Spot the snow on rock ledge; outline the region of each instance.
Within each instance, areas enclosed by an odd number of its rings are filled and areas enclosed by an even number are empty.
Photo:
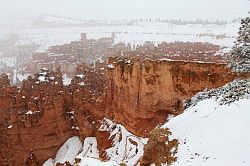
[[[197,94],[185,103],[186,107],[186,108],[192,105],[198,104],[196,103],[199,102],[199,101],[211,98],[213,98],[219,102],[221,104],[229,104],[240,99],[246,98],[250,98],[250,79],[246,79],[244,80],[236,80],[227,84],[224,86],[216,89],[206,90]]]
[[[104,118],[104,119],[101,123],[100,131],[108,133],[109,137],[108,139],[111,143],[110,148],[104,150],[108,157],[108,161],[101,161],[99,152],[97,146],[97,137],[86,137],[83,144],[77,136],[68,139],[61,147],[57,153],[55,159],[50,158],[45,162],[43,166],[55,166],[58,162],[63,164],[67,161],[72,164],[79,166],[104,166],[119,165],[124,162],[127,165],[135,165],[143,154],[143,150],[144,146],[147,142],[148,139],[135,136],[126,130],[125,127],[120,124],[117,124],[108,119]],[[102,139],[100,142],[106,141]]]
[[[148,140],[149,139],[145,138],[138,137],[129,132],[125,129],[125,127],[120,124],[117,124],[108,119],[104,118],[104,119],[101,126],[99,130],[101,131],[105,131],[110,133],[109,139],[112,139],[112,147],[106,150],[107,157],[109,158],[109,161],[113,161],[119,165],[120,163],[124,163],[130,166],[131,165],[135,165],[143,154],[143,149]]]

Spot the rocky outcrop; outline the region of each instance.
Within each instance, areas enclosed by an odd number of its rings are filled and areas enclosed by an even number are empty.
[[[0,108],[1,120],[0,118],[1,135],[0,140],[1,144],[1,156],[4,160],[8,160],[12,159],[12,164],[17,165],[24,165],[31,148],[37,157],[37,163],[43,164],[41,163],[50,156],[53,156],[56,150],[73,134],[65,114],[65,105],[62,93],[60,91],[62,84],[61,77],[56,74],[60,73],[50,73],[46,71],[42,71],[41,73],[32,78],[31,77],[23,83],[23,87],[19,88],[11,86],[1,88],[0,103]]]
[[[26,166],[38,166],[42,164],[39,164],[35,155],[32,149],[31,152],[30,152],[28,157],[27,158],[26,162]]]
[[[244,77],[244,74],[240,75],[233,73],[227,68],[225,64],[194,62],[163,60],[146,60],[140,63],[140,60],[136,59],[131,60],[110,58],[107,70],[108,83],[107,96],[110,106],[106,111],[106,115],[113,118],[116,122],[121,123],[136,135],[145,136],[154,128],[161,123],[166,121],[169,116],[180,114],[182,111],[183,100],[190,98],[195,94],[206,89],[216,88],[239,77]]]
[[[154,163],[154,164],[158,166],[162,165],[162,163],[166,163],[169,165],[175,161],[176,161],[175,153],[176,154],[177,153],[178,143],[177,139],[170,140],[169,137],[171,134],[171,133],[168,129],[156,128],[150,133],[149,140],[145,147],[144,148],[144,154],[141,159],[140,161],[140,165],[143,166],[147,166]]]

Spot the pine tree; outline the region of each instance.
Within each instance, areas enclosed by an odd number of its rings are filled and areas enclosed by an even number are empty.
[[[241,25],[239,29],[237,40],[235,43],[235,44],[232,49],[231,53],[229,57],[230,65],[231,68],[232,66],[233,71],[240,72],[250,72],[250,17],[247,17],[241,20]]]

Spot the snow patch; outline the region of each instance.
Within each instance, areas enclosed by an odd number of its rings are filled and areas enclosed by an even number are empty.
[[[109,160],[104,162],[99,159],[99,152],[97,148],[97,141],[95,137],[89,137],[85,138],[83,145],[78,137],[73,137],[67,140],[62,146],[57,153],[55,159],[49,159],[45,162],[43,166],[54,166],[58,163],[63,163],[68,160],[72,165],[75,161],[79,161],[79,166],[111,166],[109,165],[117,166],[121,163],[124,163],[128,165],[135,165],[140,158],[143,154],[143,149],[148,140],[147,138],[138,137],[132,134],[125,129],[121,124],[117,124],[105,118],[104,119],[99,130],[104,131],[110,132],[110,140],[112,136],[113,142],[113,146],[105,151],[108,153]]]
[[[99,158],[99,152],[97,148],[97,141],[95,137],[88,137],[86,138],[85,138],[83,147],[82,151],[77,157],[77,158],[81,157],[80,158],[86,157],[95,158]]]
[[[110,159],[110,161],[113,161],[117,163],[124,163],[128,165],[135,165],[140,158],[143,154],[144,150],[144,145],[147,143],[148,139],[139,137],[136,136],[126,130],[125,127],[120,124],[117,124],[108,119],[104,118],[104,119],[101,126],[99,130],[102,131],[106,131],[110,132],[110,138],[113,138],[113,146],[110,148],[106,150],[107,154],[107,155]]]
[[[42,165],[45,166],[53,166],[57,164],[55,163],[65,163],[63,162],[69,161],[72,165],[74,161],[74,160],[78,154],[82,147],[82,143],[79,138],[80,137],[75,136],[70,138],[61,146],[61,147],[57,153],[55,159],[49,159]]]
[[[71,83],[72,78],[71,80],[71,78],[66,75],[68,74],[65,74],[62,76],[63,80],[63,85],[66,86],[70,85]]]

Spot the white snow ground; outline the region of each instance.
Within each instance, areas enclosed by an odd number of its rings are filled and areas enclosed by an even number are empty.
[[[143,148],[146,143],[148,139],[138,137],[132,134],[125,129],[122,125],[113,123],[112,121],[105,118],[102,122],[101,131],[107,131],[111,133],[110,138],[114,138],[112,147],[106,150],[107,154],[110,159],[107,161],[103,161],[99,160],[99,152],[97,148],[97,142],[95,137],[88,137],[85,139],[83,144],[77,136],[68,139],[61,147],[57,153],[55,159],[49,158],[42,166],[54,166],[58,163],[63,163],[68,160],[73,165],[75,158],[82,159],[78,166],[113,166],[113,165],[117,166],[121,163],[124,163],[130,166],[134,165],[139,159],[143,153]],[[136,144],[130,143],[132,139]],[[120,136],[122,139],[120,140]]]
[[[51,158],[46,161],[43,165],[44,166],[53,166],[57,164],[55,163],[65,163],[63,162],[68,161],[72,164],[74,161],[74,160],[78,154],[82,147],[82,143],[79,138],[75,136],[76,137],[69,138],[61,147],[57,153],[55,159],[51,159]]]
[[[238,100],[226,105],[221,104],[213,98],[201,100],[197,104],[186,109],[184,113],[178,116],[173,118],[163,126],[169,128],[172,133],[171,139],[178,139],[179,143],[177,155],[177,162],[173,163],[172,166],[246,166],[250,166],[250,134],[249,130],[250,122],[250,98],[246,98]]]
[[[148,139],[146,138],[137,137],[126,130],[125,127],[120,124],[116,124],[111,121],[110,120],[105,118],[102,123],[102,125],[100,129],[99,130],[103,131],[107,131],[111,133],[109,138],[114,138],[113,141],[113,146],[109,149],[106,150],[107,154],[111,161],[113,161],[117,163],[124,163],[130,166],[136,164],[137,162],[143,154],[144,150],[144,145],[147,143]],[[134,141],[137,144],[133,144]],[[119,139],[122,138],[121,140]]]

